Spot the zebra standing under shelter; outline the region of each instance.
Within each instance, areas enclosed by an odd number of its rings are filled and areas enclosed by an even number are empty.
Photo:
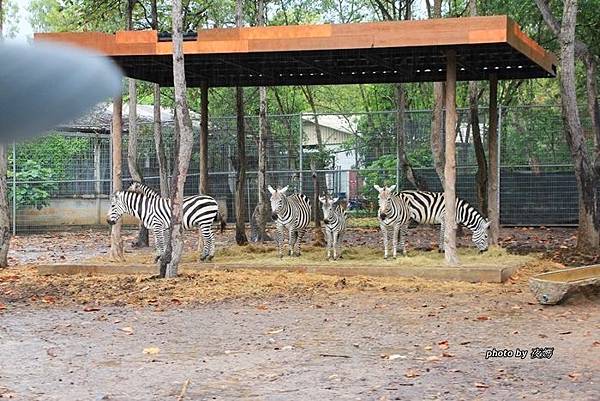
[[[403,197],[394,192],[396,185],[388,187],[384,186],[383,188],[375,184],[374,187],[379,193],[378,201],[379,205],[378,214],[378,218],[380,222],[380,227],[383,235],[384,249],[384,258],[388,259],[388,249],[389,235],[392,235],[392,253],[394,258],[396,258],[398,245],[400,246],[402,254],[406,256],[405,241],[405,237],[408,232],[408,227],[410,216],[410,210]]]
[[[168,235],[171,222],[171,200],[156,196],[147,196],[143,193],[128,191],[117,191],[111,197],[111,204],[107,216],[107,222],[112,225],[118,221],[123,214],[129,214],[139,219],[145,227],[153,232],[156,240],[157,259],[164,254],[166,247],[166,235]],[[212,197],[203,195],[184,197],[182,227],[187,231],[197,226],[201,231],[204,243],[201,260],[211,260],[214,256],[215,249],[212,225],[218,213],[217,203]]]
[[[278,254],[281,259],[284,256],[282,251],[285,231],[288,230],[289,256],[300,256],[300,243],[305,234],[311,218],[311,207],[309,199],[304,194],[297,194],[285,195],[289,186],[279,189],[275,189],[271,186],[267,186],[271,196],[270,201],[271,203],[272,217],[275,221],[277,226],[276,240],[278,247]]]
[[[320,196],[319,199],[321,203],[323,214],[325,227],[325,231],[327,242],[327,255],[328,261],[331,257],[335,260],[342,258],[341,249],[341,245],[346,227],[346,212],[338,202],[339,198],[337,197],[332,199],[327,196]]]
[[[439,251],[444,252],[444,234],[445,226],[444,222],[445,208],[444,193],[412,190],[401,191],[401,194],[406,200],[410,209],[412,219],[421,224],[441,224],[440,233]],[[488,249],[488,234],[487,230],[490,224],[478,211],[467,202],[456,197],[456,220],[457,224],[461,224],[472,231],[472,240],[481,253]]]

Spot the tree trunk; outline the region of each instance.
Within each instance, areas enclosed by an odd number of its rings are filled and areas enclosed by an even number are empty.
[[[585,56],[586,74],[586,80],[587,100],[588,114],[590,115],[595,153],[595,158],[594,169],[596,170],[596,174],[600,174],[600,107],[598,99],[597,81],[598,77],[597,63],[594,55],[590,54]],[[600,210],[600,203],[598,206]]]
[[[112,148],[113,190],[114,192],[122,190],[122,95],[113,97],[112,135]],[[117,223],[111,226],[111,241],[110,258],[114,261],[124,261],[123,243],[121,236],[122,218]]]
[[[452,266],[457,266],[459,262],[456,249],[456,220],[455,216],[456,210],[455,200],[456,162],[455,146],[456,114],[456,54],[454,50],[449,50],[446,52],[447,62],[446,95],[445,142],[445,183],[444,187],[445,209],[445,223],[444,240],[445,260],[447,265]]]
[[[323,230],[321,226],[321,210],[319,198],[320,188],[315,160],[311,159],[310,165],[313,187],[313,202],[312,200],[313,208],[313,217],[315,225],[315,237],[314,244],[315,246],[324,247],[326,244],[324,235]]]
[[[161,116],[161,105],[160,84],[154,84],[154,101],[153,110],[154,114],[153,131],[155,146],[155,150],[157,158],[159,170],[159,183],[161,196],[165,198],[169,197],[169,184],[167,166],[167,161],[164,142],[163,140]]]
[[[488,151],[489,159],[487,201],[488,212],[487,215],[490,222],[489,230],[489,245],[498,245],[499,233],[499,204],[498,200],[499,192],[498,169],[499,165],[498,144],[498,103],[497,96],[498,82],[496,74],[491,74],[490,79],[489,112],[488,139]]]
[[[239,87],[236,90],[236,103],[237,125],[237,148],[238,150],[236,164],[236,187],[235,202],[236,224],[236,243],[241,246],[248,244],[245,225],[246,215],[246,199],[245,195],[246,175],[246,160],[245,137],[244,105],[243,102],[243,89]]]
[[[169,278],[176,277],[183,250],[182,228],[183,206],[184,190],[193,144],[193,133],[186,94],[186,84],[183,48],[183,19],[182,0],[174,0],[172,13],[173,27],[173,67],[176,116],[179,129],[179,145],[177,149],[178,159],[176,175],[174,173],[174,184],[171,189],[171,214],[172,212],[170,235],[166,252],[161,259],[161,273],[164,268],[164,276]]]
[[[259,129],[258,152],[258,171],[257,175],[258,187],[258,203],[253,214],[253,240],[263,242],[271,239],[266,232],[267,219],[270,214],[270,205],[266,197],[267,189],[266,177],[267,161],[268,128],[267,113],[267,87],[259,87]],[[264,12],[264,0],[258,0],[257,19],[257,26],[265,26]]]
[[[564,0],[563,17],[559,36],[560,50],[560,80],[562,112],[566,138],[572,155],[579,193],[579,222],[577,248],[581,251],[589,252],[600,251],[600,217],[597,208],[597,198],[600,185],[600,178],[595,172],[586,149],[585,140],[577,105],[576,90],[575,59],[575,32],[577,9],[577,0]]]
[[[200,161],[199,170],[199,192],[202,194],[208,194],[208,139],[208,82],[202,82],[201,87],[201,108],[200,113],[201,121],[200,128],[199,157]]]
[[[444,82],[434,82],[433,87],[434,97],[430,142],[435,169],[440,181],[442,188],[444,188],[444,181],[445,183],[444,172],[445,166],[443,133],[442,129],[443,125],[444,93]],[[433,13],[433,18],[441,18],[441,6],[442,0],[434,0]]]
[[[469,81],[469,88],[470,122],[478,168],[476,176],[476,191],[479,205],[479,209],[484,216],[487,215],[487,163],[484,149],[481,137],[479,123],[478,94],[478,85],[476,81]],[[469,0],[469,8],[471,16],[477,16],[476,0]]]
[[[11,231],[11,227],[9,213],[8,190],[7,183],[8,162],[7,153],[7,144],[0,144],[0,268],[4,268],[8,266],[8,261],[7,257],[10,245]],[[0,2],[0,16],[2,10]]]
[[[396,116],[395,120],[396,126],[396,155],[397,159],[396,178],[396,184],[399,191],[402,187],[402,178],[405,177],[414,188],[421,190],[427,190],[427,185],[415,172],[409,162],[406,154],[405,145],[405,116],[406,102],[404,90],[401,83],[396,83],[394,86],[394,90],[396,106]]]

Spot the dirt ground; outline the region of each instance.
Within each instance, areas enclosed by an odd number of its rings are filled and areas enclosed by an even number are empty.
[[[311,398],[346,400],[392,400],[396,399],[487,400],[596,400],[600,389],[600,311],[598,297],[589,293],[578,294],[560,306],[537,305],[526,284],[531,274],[564,267],[547,259],[531,262],[503,284],[477,284],[431,281],[413,278],[341,278],[312,274],[246,271],[198,272],[167,281],[138,276],[88,277],[38,277],[33,269],[35,263],[78,261],[108,252],[107,232],[49,234],[15,238],[10,256],[14,266],[0,273],[0,400],[303,400]],[[516,252],[534,251],[552,255],[575,244],[574,230],[559,229],[503,229],[503,245]],[[413,250],[435,247],[435,232],[417,228],[410,239]],[[368,230],[353,230],[346,245],[377,245],[377,237]],[[528,350],[526,357],[485,358],[493,350]],[[535,347],[554,349],[549,359],[530,358]],[[232,232],[218,236],[217,248],[231,244]],[[195,235],[187,236],[187,250],[195,249]],[[127,232],[127,243],[131,242],[134,233]],[[469,244],[467,235],[459,243]]]

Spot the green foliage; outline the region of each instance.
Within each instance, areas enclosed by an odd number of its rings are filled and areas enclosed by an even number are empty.
[[[370,202],[377,202],[377,192],[373,186],[376,185],[382,186],[387,185],[392,185],[396,183],[396,158],[391,155],[384,155],[373,162],[364,170],[359,174],[366,180],[362,192],[363,196]]]
[[[51,168],[41,166],[39,162],[32,160],[27,160],[20,166],[21,170],[16,173],[16,179],[18,183],[13,196],[13,185],[9,185],[9,197],[12,201],[13,197],[17,208],[30,207],[34,207],[38,209],[49,205],[49,200],[52,192],[57,190],[58,186],[56,182],[51,182],[55,177]],[[9,182],[13,177],[13,171],[8,171]]]
[[[17,159],[17,170],[24,171],[29,162],[33,160],[45,167],[50,168],[55,179],[67,179],[67,167],[72,161],[78,157],[80,158],[88,154],[89,146],[89,141],[87,138],[75,137],[66,137],[56,133],[41,138],[34,141],[18,144],[16,149]],[[12,161],[12,153],[9,157],[9,161]]]

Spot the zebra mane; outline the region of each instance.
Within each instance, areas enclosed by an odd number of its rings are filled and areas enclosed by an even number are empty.
[[[127,190],[128,191],[142,194],[146,196],[160,196],[158,192],[151,187],[141,182],[137,181],[133,181],[129,186]]]

